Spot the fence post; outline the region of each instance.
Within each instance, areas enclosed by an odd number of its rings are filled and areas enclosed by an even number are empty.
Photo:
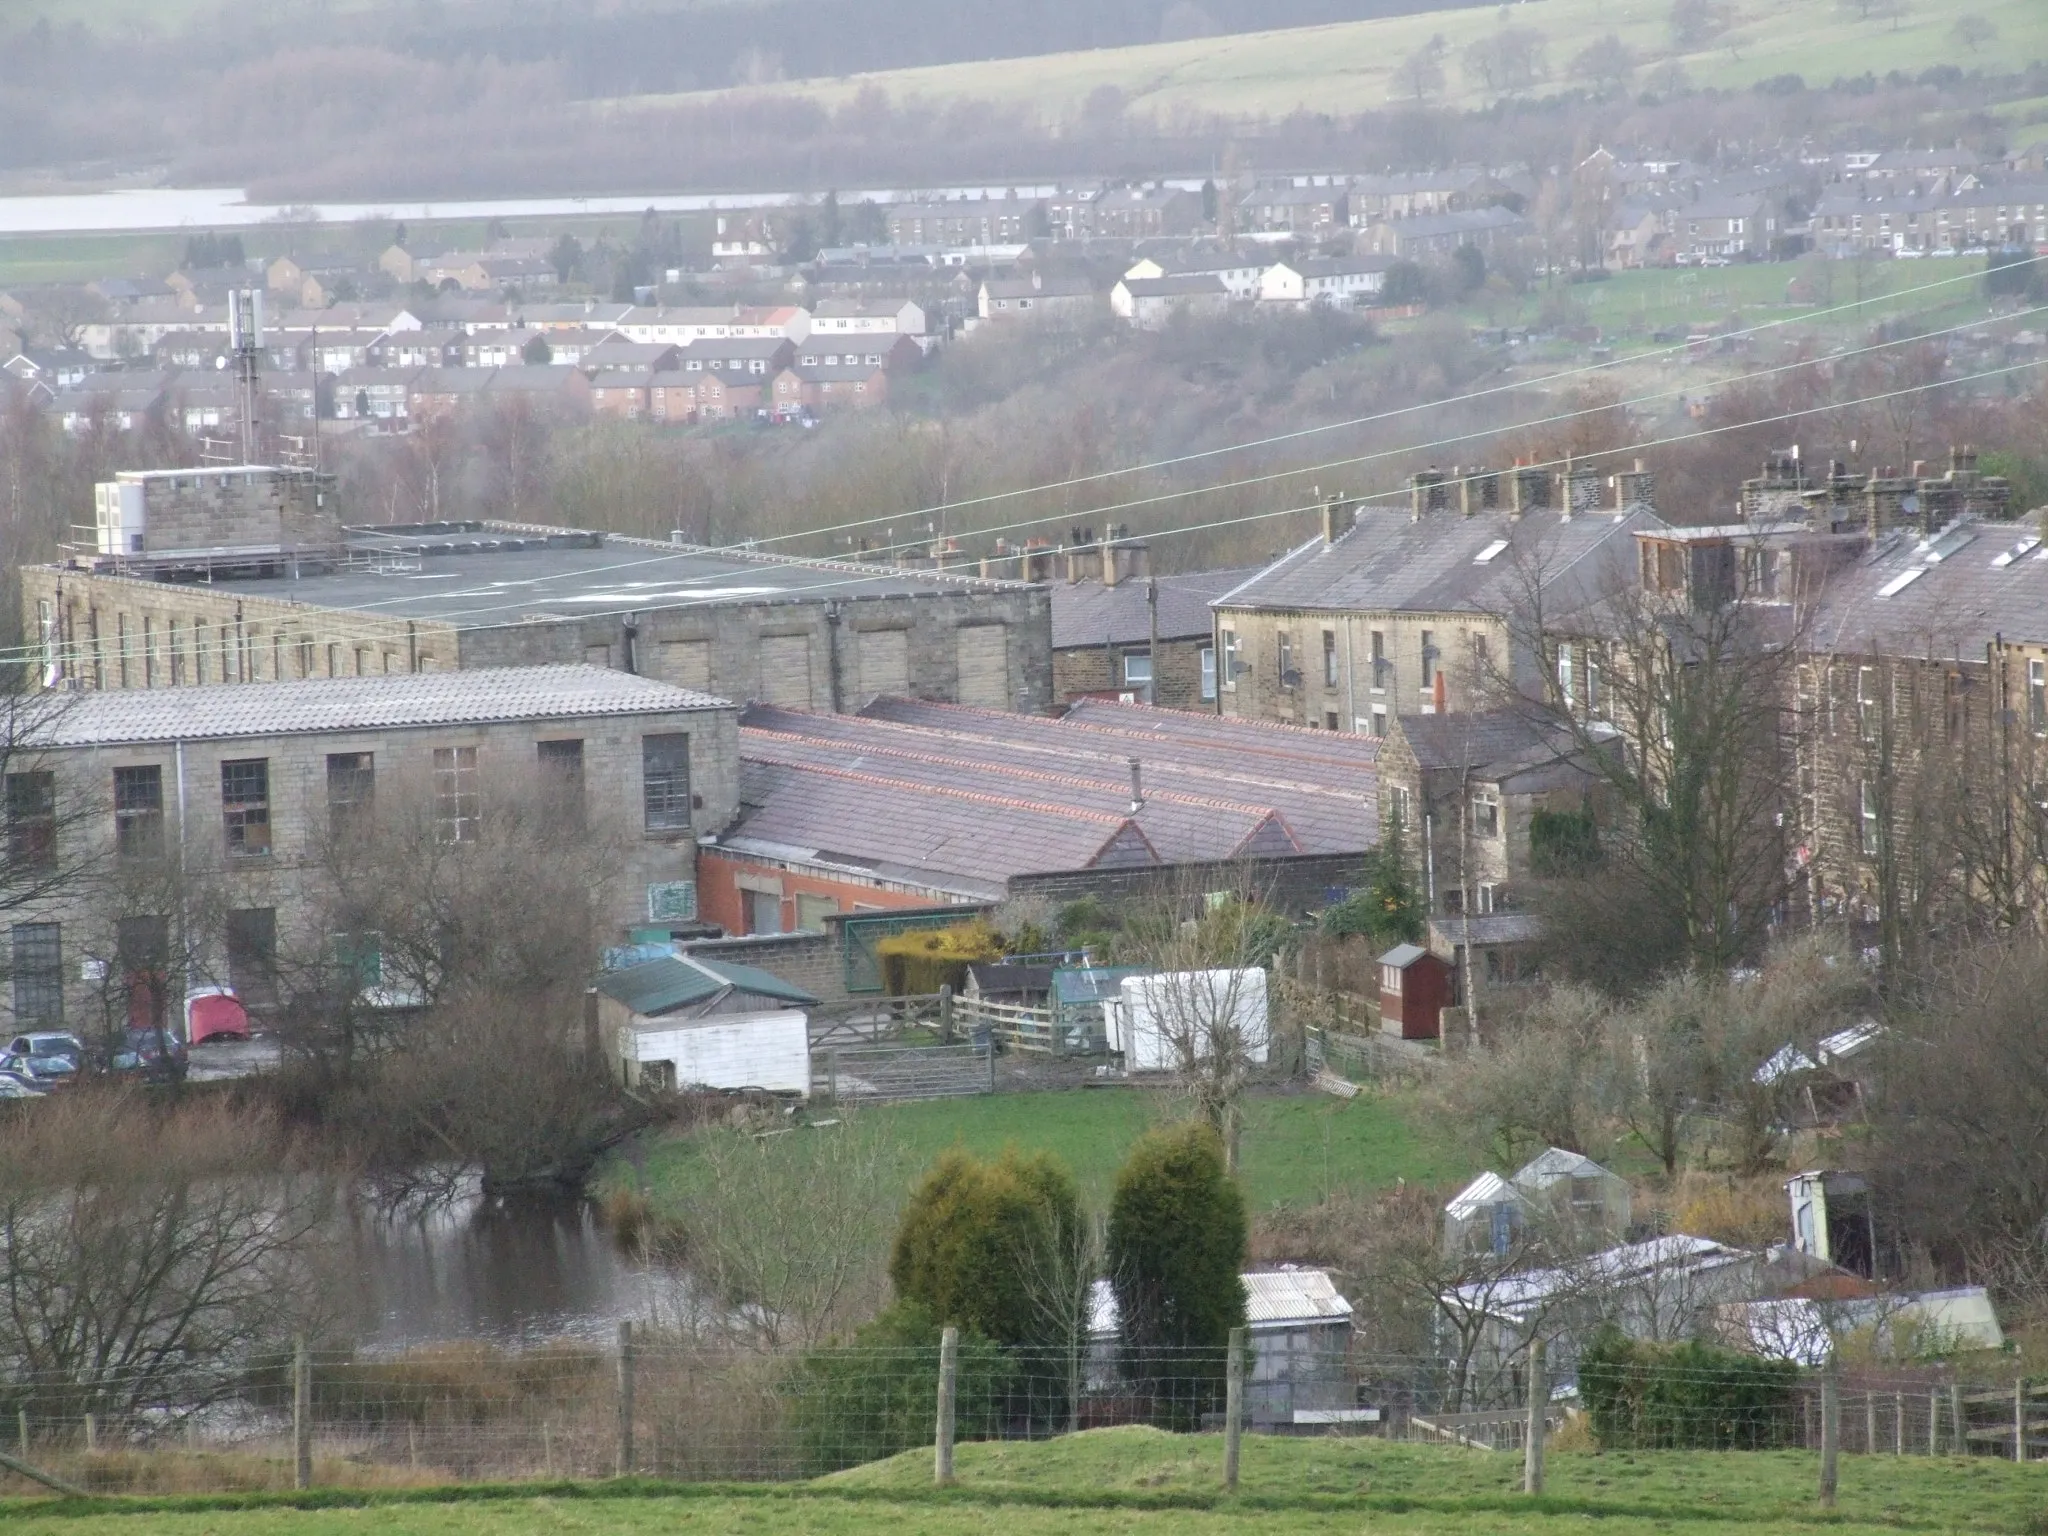
[[[1224,1436],[1224,1484],[1226,1491],[1234,1492],[1238,1488],[1243,1414],[1243,1361],[1246,1329],[1234,1326],[1229,1332],[1226,1362],[1226,1394]]]
[[[18,1410],[17,1422],[19,1455],[26,1461],[30,1452],[30,1440],[29,1417],[27,1409],[24,1407]]]
[[[1928,1456],[1934,1457],[1939,1455],[1939,1422],[1941,1402],[1941,1395],[1938,1388],[1929,1392],[1929,1413]]]
[[[631,1476],[635,1470],[634,1425],[635,1366],[631,1320],[621,1320],[618,1329],[618,1371],[617,1394],[618,1428],[617,1459],[618,1476]]]
[[[305,1336],[299,1335],[294,1339],[293,1397],[294,1487],[300,1490],[310,1489],[312,1481],[311,1363]]]
[[[1825,1367],[1821,1382],[1821,1456],[1819,1500],[1822,1507],[1832,1509],[1836,1504],[1840,1423],[1838,1386],[1835,1361],[1830,1357]]]
[[[1876,1455],[1877,1411],[1875,1393],[1866,1389],[1864,1394],[1865,1402],[1865,1455]]]
[[[552,1482],[554,1476],[554,1467],[552,1451],[551,1422],[544,1419],[542,1425],[542,1432],[544,1459],[544,1477]]]
[[[956,1411],[958,1328],[949,1324],[943,1329],[941,1338],[935,1438],[934,1481],[937,1486],[950,1486],[954,1480],[953,1447]]]
[[[837,1105],[838,1057],[837,1049],[828,1053],[827,1062],[828,1097],[833,1104]]]
[[[938,995],[938,1012],[940,1044],[951,1045],[953,1036],[954,1002],[953,990],[950,984],[941,984]]]
[[[1952,1437],[1952,1453],[1959,1455],[1968,1454],[1968,1438],[1966,1433],[1960,1384],[1952,1380],[1949,1385],[1948,1390]]]
[[[84,1431],[85,1449],[89,1454],[97,1451],[97,1427],[96,1416],[88,1411],[84,1416],[83,1425]]]
[[[996,1044],[993,1028],[989,1033],[986,1051],[987,1092],[992,1095],[996,1092]]]
[[[2025,1426],[2025,1378],[2018,1378],[2015,1383],[2014,1404],[2014,1455],[2016,1463],[2024,1463],[2026,1459]]]
[[[1545,1372],[1545,1346],[1542,1339],[1531,1341],[1528,1362],[1528,1418],[1525,1445],[1524,1492],[1535,1496],[1543,1492],[1546,1415],[1549,1393]]]

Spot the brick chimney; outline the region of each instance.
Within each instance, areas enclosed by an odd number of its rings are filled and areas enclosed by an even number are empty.
[[[1625,513],[1638,506],[1655,511],[1655,475],[1645,468],[1644,460],[1636,458],[1631,469],[1617,472],[1611,479],[1615,494],[1614,507],[1617,513]]]
[[[1445,475],[1432,464],[1428,469],[1412,474],[1410,478],[1411,500],[1411,518],[1418,522],[1428,513],[1444,510],[1449,502]]]
[[[1496,472],[1479,468],[1463,472],[1454,469],[1453,474],[1457,480],[1461,512],[1466,517],[1498,510],[1501,503],[1501,476]]]
[[[1052,577],[1054,565],[1054,550],[1050,542],[1038,536],[1026,541],[1021,553],[1023,581],[1035,583],[1049,581]]]
[[[1559,477],[1559,508],[1564,519],[1598,510],[1600,496],[1600,478],[1595,468],[1576,461],[1568,454],[1565,466]]]
[[[1518,516],[1528,511],[1547,508],[1551,505],[1551,474],[1539,466],[1524,465],[1518,461],[1511,473],[1511,491],[1510,510]]]
[[[1114,587],[1126,580],[1144,578],[1150,574],[1149,549],[1145,542],[1128,540],[1126,527],[1118,525],[1109,529],[1107,538],[1101,547],[1102,563],[1101,581],[1105,587]]]
[[[1352,528],[1355,520],[1355,504],[1335,496],[1323,499],[1321,506],[1322,535],[1326,546],[1333,544]]]

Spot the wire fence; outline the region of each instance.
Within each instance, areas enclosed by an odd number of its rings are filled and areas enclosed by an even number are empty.
[[[1676,1368],[1596,1382],[1591,1366],[1530,1405],[1526,1376],[1479,1402],[1444,1357],[1363,1355],[1342,1340],[1254,1335],[1238,1356],[1235,1385],[1230,1350],[1129,1350],[1102,1338],[1023,1350],[963,1340],[948,1369],[939,1347],[823,1348],[788,1354],[623,1335],[616,1349],[568,1343],[514,1352],[481,1345],[447,1345],[384,1358],[314,1351],[252,1360],[240,1371],[115,1367],[92,1373],[22,1373],[0,1386],[0,1450],[34,1467],[94,1491],[173,1491],[647,1476],[698,1482],[803,1479],[935,1445],[943,1379],[950,1377],[952,1434],[959,1442],[1045,1440],[1110,1426],[1145,1425],[1179,1434],[1216,1433],[1233,1423],[1248,1435],[1367,1436],[1490,1452],[1521,1451],[1533,1431],[1587,1448],[1821,1451],[1830,1432],[1840,1455],[2048,1457],[2048,1384],[1934,1367],[1820,1373],[1787,1365],[1740,1373]]]

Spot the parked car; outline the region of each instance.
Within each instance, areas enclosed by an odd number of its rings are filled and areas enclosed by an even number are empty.
[[[21,1075],[11,1072],[0,1072],[0,1100],[41,1098],[46,1095],[48,1089],[38,1086]]]
[[[181,1082],[188,1073],[189,1063],[186,1047],[174,1031],[132,1026],[125,1030],[121,1041],[106,1052],[103,1064],[105,1070],[113,1075],[138,1077],[149,1083]]]
[[[84,1056],[84,1047],[77,1037],[67,1033],[31,1033],[15,1036],[0,1055],[0,1073],[11,1073],[39,1086],[55,1086],[76,1077]]]

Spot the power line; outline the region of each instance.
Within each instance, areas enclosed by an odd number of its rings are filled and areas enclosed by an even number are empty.
[[[1995,378],[2015,376],[2048,363],[2047,357],[1927,382],[1856,398],[1777,412],[1767,416],[1694,428],[1619,445],[1601,455],[1630,453],[1877,404]],[[1241,526],[1316,511],[1320,502],[1271,509],[1162,530],[1153,536],[1163,538]],[[394,637],[363,630],[351,635],[345,624],[322,631],[319,643],[352,644],[357,640],[383,641]],[[819,583],[804,589],[809,594],[872,581],[887,571],[863,571],[839,581]],[[39,644],[0,650],[0,660],[38,661],[46,654]],[[1409,494],[1409,487],[1403,486],[1348,498],[1361,504],[1393,500]],[[641,611],[644,605],[628,605],[617,608],[595,610],[582,617],[593,618],[620,616]],[[459,618],[470,618],[519,606],[529,598],[467,611]],[[65,648],[73,657],[92,658],[78,642],[65,642]],[[1555,458],[1524,466],[1528,468],[1551,468],[1566,464],[1565,458]],[[114,651],[115,659],[141,654],[129,646]],[[1033,519],[1015,526],[1029,526],[1043,519]],[[223,643],[219,653],[226,656],[229,647]]]
[[[1497,385],[1447,398],[1398,407],[1390,410],[1171,457],[933,505],[796,533],[773,535],[753,542],[757,544],[775,543],[889,523],[899,518],[932,518],[956,510],[1095,483],[1121,476],[1171,468],[1228,454],[1251,451],[1330,432],[1389,421],[1421,411],[1448,407],[1519,391],[1534,390],[1622,366],[1654,360],[1686,351],[1690,343],[1680,343],[1515,382]],[[1788,325],[1801,324],[1981,278],[1982,272],[1969,271],[1877,296],[1767,321],[1751,327],[1723,333],[1723,340],[1751,337]]]

